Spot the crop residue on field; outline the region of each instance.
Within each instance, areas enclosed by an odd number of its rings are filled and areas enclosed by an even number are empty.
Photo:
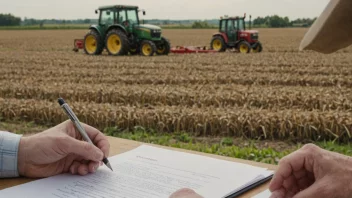
[[[312,52],[298,52],[298,45],[306,30],[302,29],[262,29],[260,35],[264,48],[263,53],[246,55],[230,53],[211,54],[175,55],[152,57],[128,56],[130,57],[88,56],[82,52],[76,53],[72,52],[73,39],[84,36],[85,30],[49,31],[0,31],[1,40],[0,44],[5,50],[0,50],[0,117],[4,119],[15,119],[45,123],[58,123],[66,119],[55,100],[60,96],[69,102],[81,120],[100,128],[117,125],[121,128],[131,128],[137,125],[166,132],[185,131],[200,135],[239,136],[258,138],[286,139],[291,137],[304,139],[309,138],[314,139],[323,138],[347,140],[352,136],[352,77],[352,47],[331,55],[325,55]],[[166,37],[170,39],[172,45],[209,45],[211,36],[214,30],[165,30]]]

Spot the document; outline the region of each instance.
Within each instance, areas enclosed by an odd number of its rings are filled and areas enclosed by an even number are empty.
[[[268,175],[268,169],[202,156],[145,145],[143,145],[135,149],[109,158],[109,160],[115,172],[113,172],[104,166],[100,167],[96,173],[85,176],[81,176],[65,174],[39,180],[0,191],[0,197],[23,198],[36,198],[40,197],[51,198],[167,198],[174,192],[182,188],[190,188],[194,190],[205,198],[219,198],[223,197],[229,193],[250,183],[262,175]]]

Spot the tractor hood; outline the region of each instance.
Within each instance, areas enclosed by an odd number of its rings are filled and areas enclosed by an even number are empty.
[[[243,30],[239,32],[242,33],[247,34],[245,33],[250,34],[256,34],[259,32],[256,30]]]
[[[257,30],[241,30],[243,31],[239,31],[239,37],[242,38],[247,38],[247,41],[252,40],[258,40],[258,38],[259,34]]]
[[[137,26],[142,29],[157,30],[161,30],[161,28],[157,26],[153,25],[146,24],[142,24],[142,25]]]

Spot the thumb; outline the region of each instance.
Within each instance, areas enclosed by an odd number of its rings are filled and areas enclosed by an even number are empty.
[[[299,198],[316,197],[334,197],[328,193],[332,191],[329,191],[329,187],[328,183],[324,184],[323,180],[319,180],[321,181],[316,182],[309,187],[302,191],[296,194],[293,198]]]
[[[65,141],[61,141],[61,145],[59,142],[59,148],[67,154],[75,154],[82,157],[86,160],[89,160],[98,162],[102,160],[104,156],[103,152],[98,148],[94,145],[87,142],[78,140],[74,138],[68,136],[68,138],[65,137]]]

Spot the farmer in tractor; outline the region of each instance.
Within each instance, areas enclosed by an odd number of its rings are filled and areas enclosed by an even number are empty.
[[[43,177],[47,177],[63,173],[67,173],[83,175],[90,173],[94,173],[98,168],[103,157],[109,155],[109,143],[106,137],[99,131],[87,125],[83,125],[96,146],[84,142],[79,134],[75,129],[71,121],[67,121],[61,124],[41,133],[31,136],[26,137],[6,132],[0,132],[0,178],[21,176],[34,178]],[[279,165],[273,178],[270,184],[270,189],[272,192],[272,197],[288,197],[301,198],[312,197],[327,198],[334,197],[345,198],[352,196],[352,186],[349,184],[352,179],[352,158],[347,156],[342,155],[324,150],[314,145],[310,144],[280,160]],[[352,43],[352,0],[332,0],[321,16],[317,20],[305,36],[301,44],[301,49],[309,49],[324,53],[331,53],[348,46]],[[171,198],[200,198],[201,196],[191,189],[182,189],[171,195]]]

